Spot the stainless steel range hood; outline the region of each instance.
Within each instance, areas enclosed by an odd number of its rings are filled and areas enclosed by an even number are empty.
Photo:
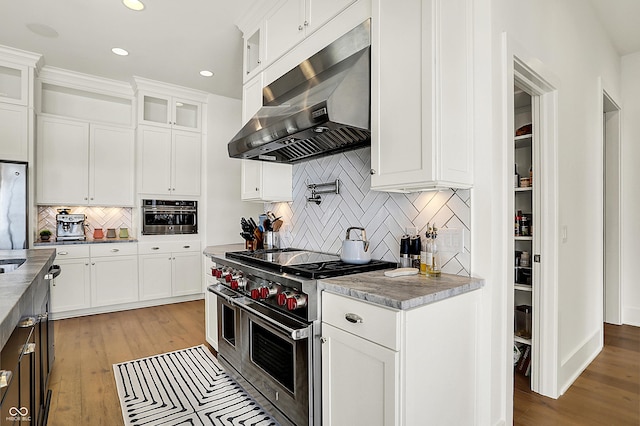
[[[229,157],[285,163],[294,163],[322,156],[359,148],[370,144],[370,20],[355,28],[263,89],[263,107],[241,130],[228,145]]]

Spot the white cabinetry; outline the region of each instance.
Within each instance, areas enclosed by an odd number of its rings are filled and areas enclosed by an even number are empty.
[[[28,111],[26,107],[20,105],[0,103],[0,160],[23,161],[28,161],[28,155],[29,151],[28,146]]]
[[[480,291],[474,291],[410,310],[395,310],[348,297],[325,292],[322,295],[322,390],[323,424],[411,425],[424,424],[476,424],[478,416],[479,386],[478,379],[478,346],[480,315]]]
[[[132,206],[134,190],[134,135],[132,129],[101,125],[96,125],[82,122],[42,116],[38,118],[37,183],[37,201],[41,204],[60,204],[114,206]]]
[[[149,126],[139,126],[138,133],[140,180],[139,192],[147,194],[200,196],[201,166],[201,137],[200,133],[178,131]]]
[[[62,246],[56,247],[57,254],[55,263],[61,266],[61,274],[52,281],[51,288],[51,312],[55,314],[63,312],[89,308],[91,303],[90,292],[90,254],[88,245],[78,245],[76,246]]]
[[[138,269],[136,245],[129,243],[121,244],[113,243],[91,244],[91,307],[107,306],[138,301]]]
[[[190,295],[202,293],[202,278],[200,245],[199,241],[186,241],[182,242],[152,242],[139,244],[139,267],[140,299],[148,300],[178,296]]]
[[[266,38],[266,57],[267,63],[271,63],[300,42],[306,37],[337,15],[356,0],[331,0],[327,1],[315,0],[281,0],[267,15],[264,21],[264,26]]]
[[[391,0],[372,0],[372,102],[371,106],[372,138],[371,144],[372,170],[371,187],[376,190],[391,191],[409,191],[447,187],[468,188],[472,186],[472,140],[473,132],[472,109],[472,15],[471,0],[408,0],[398,7],[398,3]]]
[[[214,350],[218,351],[218,332],[217,309],[217,297],[214,293],[207,291],[206,287],[217,284],[217,279],[212,274],[212,268],[216,268],[216,264],[211,257],[207,256],[205,258],[205,286],[204,290],[205,296],[205,333],[206,341],[212,346]]]
[[[197,131],[201,131],[201,103],[178,97],[155,93],[151,93],[143,91],[139,92],[138,103],[139,101],[138,119],[139,124],[146,124],[184,130]]]
[[[242,201],[275,202],[283,202],[292,201],[292,166],[287,164],[271,163],[252,160],[242,160],[241,175],[241,197]],[[261,73],[245,84],[243,88],[243,106],[242,113],[243,125],[262,107],[262,75]]]

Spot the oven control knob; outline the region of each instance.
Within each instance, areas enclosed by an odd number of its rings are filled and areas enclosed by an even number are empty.
[[[287,299],[293,296],[295,293],[291,291],[284,291],[286,292],[279,293],[276,297],[276,301],[279,306],[283,306],[287,305]]]
[[[291,311],[305,307],[307,304],[307,295],[303,294],[296,294],[291,297],[287,299],[287,309]]]
[[[234,279],[232,281],[231,279],[230,285],[233,290],[237,290],[238,288],[238,280]]]
[[[267,299],[273,296],[277,293],[277,289],[274,287],[262,287],[260,290],[260,295],[262,299]]]
[[[260,289],[252,289],[251,292],[251,298],[255,300],[259,300],[260,298]]]
[[[220,268],[213,269],[212,267],[212,274],[217,278],[221,278],[222,274],[222,269]]]

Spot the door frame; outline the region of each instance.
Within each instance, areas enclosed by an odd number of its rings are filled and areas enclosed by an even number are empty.
[[[600,76],[598,83],[602,101],[600,105],[603,119],[600,130],[603,162],[603,245],[603,316],[603,321],[609,323],[618,325],[622,324],[622,231],[622,157],[621,122],[622,110],[618,103],[606,89],[606,85]],[[608,149],[613,149],[614,158],[609,161],[607,154]],[[612,209],[607,208],[612,205],[616,206]],[[608,251],[611,256],[606,256]]]
[[[539,125],[534,137],[534,145],[537,145],[539,160],[536,183],[540,208],[539,223],[545,224],[537,234],[539,241],[537,245],[542,258],[538,266],[539,288],[531,295],[534,308],[532,346],[532,390],[543,395],[554,398],[558,398],[558,268],[557,264],[558,240],[557,186],[558,108],[558,97],[559,81],[555,75],[507,34],[503,32],[502,43],[503,48],[502,97],[502,152],[506,152],[503,168],[503,191],[505,202],[503,216],[505,225],[501,237],[506,243],[501,246],[505,248],[503,255],[505,269],[513,266],[514,241],[513,236],[513,216],[514,194],[513,187],[514,87],[516,83],[532,95],[532,120]],[[504,350],[511,360],[513,350],[514,288],[513,279],[509,279],[505,286],[506,292],[502,309],[505,317]],[[513,414],[513,366],[511,361],[505,364],[508,387],[507,394],[507,413]]]

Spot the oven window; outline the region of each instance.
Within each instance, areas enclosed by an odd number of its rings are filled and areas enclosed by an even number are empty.
[[[294,393],[294,372],[295,368],[294,355],[294,345],[289,341],[285,340],[253,322],[251,324],[252,331],[251,336],[252,343],[251,350],[251,355],[252,361],[291,392]]]
[[[230,344],[235,347],[236,338],[235,333],[235,310],[223,304],[222,305],[222,337]]]

